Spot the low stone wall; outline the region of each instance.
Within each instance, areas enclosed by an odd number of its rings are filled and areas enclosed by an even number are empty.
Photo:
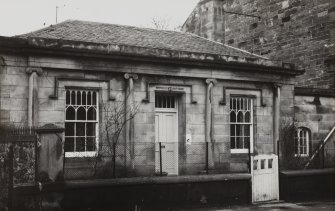
[[[280,173],[280,199],[287,201],[298,201],[311,200],[330,199],[335,200],[335,168],[330,169],[307,170],[295,171],[284,171]]]
[[[95,209],[102,209],[106,208],[119,210],[123,209],[127,210],[142,209],[172,208],[176,206],[194,206],[201,207],[209,205],[224,204],[245,204],[250,202],[251,190],[250,182],[251,174],[223,174],[221,175],[205,175],[191,176],[169,177],[162,177],[142,178],[75,181],[60,183],[49,183],[38,187],[33,185],[21,186],[15,188],[15,205],[16,210],[35,210],[37,206],[45,210],[83,210],[88,208]]]

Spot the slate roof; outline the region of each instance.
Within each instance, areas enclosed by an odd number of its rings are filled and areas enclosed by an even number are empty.
[[[93,22],[74,20],[69,20],[64,22],[41,29],[40,30],[25,34],[16,36],[20,38],[27,38],[32,37],[54,39],[68,40],[95,43],[121,45],[159,49],[209,54],[235,56],[243,58],[268,59],[240,49],[206,39],[189,33],[173,31],[151,29],[111,24]]]

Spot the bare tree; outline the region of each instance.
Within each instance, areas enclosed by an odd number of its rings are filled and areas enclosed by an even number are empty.
[[[95,177],[98,172],[98,167],[99,161],[102,161],[102,156],[112,157],[112,161],[111,165],[114,178],[116,175],[116,171],[115,167],[116,163],[116,156],[117,148],[127,122],[131,121],[135,117],[138,112],[139,108],[139,103],[129,103],[128,99],[131,95],[126,95],[125,100],[121,98],[113,102],[107,103],[103,106],[104,118],[103,129],[103,133],[105,138],[104,141],[101,141],[97,155],[96,155],[94,167],[95,169]],[[124,151],[125,154],[123,155],[126,159],[128,153],[133,160],[133,152],[132,147],[126,146],[134,143],[127,143],[125,142],[123,146],[124,148],[129,150],[129,153],[125,150]]]
[[[169,23],[171,23],[170,19],[166,18],[161,18],[153,17],[151,20],[152,27],[159,30],[167,30],[180,31],[181,27],[182,26],[173,26]]]

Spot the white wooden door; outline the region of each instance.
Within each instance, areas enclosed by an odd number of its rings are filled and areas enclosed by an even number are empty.
[[[252,157],[252,166],[253,164],[252,171],[252,203],[267,201],[275,200],[279,200],[279,188],[278,165],[278,156],[273,154],[271,155],[258,155]]]
[[[175,112],[155,112],[155,135],[156,149],[155,158],[156,168],[156,172],[160,172],[160,168],[162,165],[162,172],[166,173],[169,175],[178,175],[178,133],[177,128],[178,130],[177,113]],[[161,142],[161,148],[162,164],[160,164],[159,142]]]

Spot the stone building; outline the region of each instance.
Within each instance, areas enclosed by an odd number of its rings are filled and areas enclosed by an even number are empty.
[[[334,73],[335,39],[335,0],[317,0],[313,1],[301,0],[280,0],[276,1],[258,0],[201,0],[190,15],[182,27],[182,31],[193,33],[211,40],[233,46],[276,60],[280,60],[294,64],[299,69],[304,69],[306,73],[295,78],[294,104],[288,105],[294,107],[294,113],[290,114],[294,117],[298,138],[301,134],[308,139],[305,149],[304,157],[311,157],[325,139],[330,134],[334,126],[335,117],[334,110],[335,106],[334,93],[335,77]],[[329,141],[329,149],[325,153],[332,154],[331,159],[334,163],[335,145],[334,141]]]
[[[85,166],[84,158],[96,155],[97,151],[106,145],[106,126],[109,116],[108,109],[117,103],[124,102],[125,111],[135,104],[140,106],[134,118],[127,122],[118,142],[119,155],[115,158],[116,165],[129,164],[133,174],[140,176],[154,176],[160,168],[169,175],[178,175],[201,174],[206,168],[215,173],[249,172],[250,155],[275,153],[279,130],[279,119],[293,121],[294,77],[303,73],[288,64],[270,60],[252,53],[186,33],[166,31],[80,21],[67,21],[32,33],[13,37],[1,37],[0,44],[1,59],[0,86],[0,121],[5,124],[22,124],[39,127],[51,124],[64,128],[65,170],[68,178],[81,178],[92,174],[92,166]],[[157,146],[160,141],[162,145],[161,166]],[[132,147],[132,151],[128,152],[125,147]],[[107,163],[111,161],[107,158],[102,158]],[[130,160],[124,161],[128,153]],[[68,173],[75,169],[75,174]]]

